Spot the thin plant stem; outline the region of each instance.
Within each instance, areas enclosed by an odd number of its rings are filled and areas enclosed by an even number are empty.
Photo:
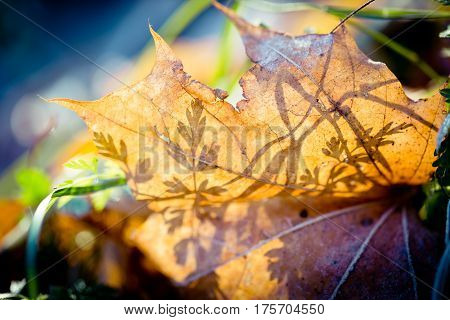
[[[51,209],[59,197],[70,195],[84,195],[118,186],[122,186],[126,184],[126,179],[123,177],[115,177],[117,178],[106,179],[97,184],[89,185],[79,185],[79,182],[84,182],[88,179],[82,179],[69,186],[58,188],[51,192],[38,206],[33,216],[27,240],[25,256],[26,271],[28,292],[30,299],[36,299],[39,294],[39,287],[37,277],[38,271],[37,258],[39,247],[39,242],[42,229],[45,221]]]
[[[348,14],[340,22],[330,33],[333,33],[340,27],[349,19],[363,9],[375,1],[376,0],[369,0],[361,6]]]

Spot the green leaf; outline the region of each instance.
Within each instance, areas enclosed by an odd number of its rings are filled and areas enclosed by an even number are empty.
[[[51,188],[51,182],[49,178],[46,173],[42,170],[37,168],[22,168],[17,170],[15,174],[16,181],[20,188],[20,199],[23,204],[27,206],[35,206],[50,192]]]
[[[434,299],[443,299],[446,297],[439,293],[445,292],[450,276],[449,269],[450,271],[450,203],[447,187],[450,186],[450,138],[448,135],[450,128],[450,115],[448,115],[440,129],[438,136],[438,143],[435,153],[439,158],[432,164],[437,167],[435,175],[444,192],[436,193],[433,195],[428,197],[421,211],[421,214],[429,215],[440,211],[438,207],[438,203],[441,202],[444,196],[447,201],[446,215],[445,224],[445,242],[446,248],[441,258],[436,272],[433,286],[432,297]],[[450,89],[448,87],[440,91],[441,95],[445,97],[447,105],[450,103]],[[437,201],[439,197],[441,201]]]
[[[450,88],[447,88],[440,90],[441,95],[448,99],[450,99]]]
[[[443,158],[437,160],[433,165],[438,167],[441,166],[445,166],[445,162],[450,163],[450,159],[448,159],[448,155],[446,151],[448,141],[444,146],[443,143],[447,137],[450,130],[450,115],[447,116],[442,124],[438,133],[437,140],[437,145],[435,155],[439,155],[439,158]],[[447,111],[448,113],[450,110],[450,89],[447,84],[447,88],[440,90],[440,94],[446,99]]]
[[[419,211],[419,216],[422,220],[427,221],[436,221],[437,219],[436,215],[440,213],[444,203],[448,200],[446,196],[441,189],[429,195],[426,199],[424,203]]]
[[[92,204],[95,210],[98,211],[102,211],[106,206],[110,198],[112,193],[112,189],[107,189],[102,191],[96,192],[91,195]]]
[[[447,115],[439,130],[437,138],[437,145],[435,154],[440,156],[440,158],[432,165],[437,166],[444,166],[445,164],[446,163],[442,161],[447,161],[450,159],[447,159],[447,154],[445,154],[445,148],[447,147],[447,143],[444,145],[443,143],[446,138],[448,135],[450,128],[450,115]]]
[[[71,160],[65,164],[65,167],[76,170],[80,170],[89,171],[93,173],[97,173],[98,171],[98,159],[96,157],[89,159],[85,159],[83,158]]]

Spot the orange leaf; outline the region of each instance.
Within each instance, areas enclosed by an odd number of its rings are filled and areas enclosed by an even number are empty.
[[[136,234],[136,243],[159,270],[176,281],[195,289],[202,295],[211,294],[215,297],[268,298],[356,297],[358,291],[352,289],[355,277],[366,283],[368,291],[359,291],[360,297],[397,296],[399,288],[408,297],[418,294],[411,255],[429,247],[418,240],[435,239],[414,220],[409,203],[417,191],[413,186],[425,183],[432,173],[434,142],[445,108],[442,96],[414,102],[407,98],[400,83],[383,63],[373,62],[363,54],[343,27],[331,34],[294,37],[251,25],[226,8],[216,4],[240,30],[249,57],[255,64],[241,79],[244,97],[235,107],[224,101],[227,92],[211,88],[193,79],[183,71],[182,63],[158,34],[151,30],[156,45],[156,62],[152,71],[144,80],[92,102],[57,99],[50,100],[73,110],[86,121],[101,155],[122,164],[136,199],[147,201],[150,208],[160,214],[151,216]],[[396,276],[396,289],[384,285],[393,279],[387,276],[380,280],[369,277],[371,263],[379,275],[393,266],[380,262],[380,255],[409,276]],[[409,240],[409,227],[414,228],[415,246]],[[420,261],[432,267],[432,260]],[[380,282],[385,286],[376,292],[370,288],[380,288]],[[202,278],[209,284],[202,288]]]

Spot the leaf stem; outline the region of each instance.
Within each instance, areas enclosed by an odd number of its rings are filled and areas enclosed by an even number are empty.
[[[340,27],[349,19],[363,9],[375,1],[376,0],[370,0],[368,1],[358,8],[346,15],[344,19],[339,22],[339,24],[329,33],[333,33]]]
[[[30,299],[36,299],[39,294],[38,275],[37,259],[40,237],[44,222],[47,217],[50,210],[56,202],[59,197],[70,195],[84,195],[99,191],[118,186],[126,185],[126,179],[123,177],[116,177],[114,178],[106,179],[97,184],[86,186],[76,186],[81,183],[86,182],[86,178],[76,181],[71,185],[58,188],[53,191],[43,200],[41,202],[37,208],[32,219],[30,229],[28,235],[25,256],[26,271],[28,291]],[[92,177],[87,178],[92,179]]]
[[[43,223],[50,209],[56,201],[56,199],[52,197],[53,193],[51,193],[41,202],[37,208],[33,217],[28,235],[25,255],[26,271],[28,292],[30,299],[36,299],[39,294],[39,287],[37,279],[37,257],[39,246],[39,241]]]

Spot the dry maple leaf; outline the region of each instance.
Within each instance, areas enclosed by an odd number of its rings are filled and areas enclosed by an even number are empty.
[[[215,4],[233,21],[240,31],[249,57],[256,64],[240,79],[245,99],[234,107],[223,100],[227,94],[191,79],[166,43],[151,29],[156,48],[156,62],[151,74],[140,82],[92,102],[57,99],[50,100],[73,110],[85,120],[102,155],[121,164],[137,199],[147,201],[150,208],[160,214],[152,215],[136,233],[136,243],[157,269],[188,289],[189,294],[205,297],[246,298],[415,297],[425,281],[416,279],[415,271],[432,270],[435,264],[434,245],[437,238],[415,221],[411,199],[415,192],[414,186],[426,182],[432,172],[433,150],[437,130],[443,119],[444,101],[440,95],[416,103],[407,98],[399,82],[383,63],[373,62],[363,54],[343,27],[330,34],[293,37],[249,24],[227,8]]]

